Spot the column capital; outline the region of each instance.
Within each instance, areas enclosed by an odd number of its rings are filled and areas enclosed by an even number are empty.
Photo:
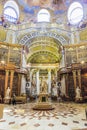
[[[51,69],[50,68],[46,69],[49,71],[47,72],[51,72]]]
[[[81,70],[79,70],[81,69],[77,70],[79,76],[81,74]]]
[[[75,76],[77,71],[76,70],[72,70],[73,75]]]
[[[72,70],[72,72],[76,72],[78,70]]]
[[[10,70],[11,73],[14,73],[14,70]]]
[[[36,69],[36,72],[40,71],[38,70],[40,69]]]
[[[4,70],[7,72],[5,73],[9,72],[9,70]]]

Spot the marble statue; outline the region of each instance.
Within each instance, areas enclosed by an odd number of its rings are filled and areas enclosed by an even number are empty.
[[[6,93],[5,98],[9,99],[10,97],[10,88],[8,87],[6,91]]]
[[[76,92],[76,99],[82,98],[81,97],[81,91],[79,87],[77,85]]]
[[[52,94],[53,96],[57,96],[57,89],[56,84],[52,89]]]

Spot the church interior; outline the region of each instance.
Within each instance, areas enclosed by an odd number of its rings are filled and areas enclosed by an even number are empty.
[[[63,130],[87,130],[87,0],[0,0],[0,130]]]

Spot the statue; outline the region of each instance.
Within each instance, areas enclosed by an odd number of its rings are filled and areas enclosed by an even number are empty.
[[[53,96],[57,96],[57,89],[56,84],[52,89],[52,94]]]
[[[76,99],[80,99],[81,97],[81,91],[79,87],[77,85],[76,92]]]
[[[41,93],[47,93],[47,85],[46,81],[42,81],[41,86]]]
[[[6,93],[5,98],[9,99],[10,97],[10,88],[8,87],[6,91]]]

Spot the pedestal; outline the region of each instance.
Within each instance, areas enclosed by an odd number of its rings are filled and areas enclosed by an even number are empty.
[[[3,116],[4,104],[0,104],[0,119],[4,117]]]
[[[46,93],[40,93],[39,96],[38,102],[36,104],[33,108],[33,110],[53,110],[54,108],[50,102],[48,100],[48,96],[50,96]]]

